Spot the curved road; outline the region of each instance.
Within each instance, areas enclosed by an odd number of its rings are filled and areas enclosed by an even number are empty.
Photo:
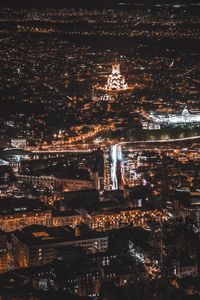
[[[112,189],[114,190],[118,189],[118,179],[117,174],[118,162],[122,160],[122,155],[121,146],[125,145],[129,145],[133,144],[137,145],[142,144],[160,144],[164,143],[183,142],[200,140],[200,136],[194,136],[192,137],[188,137],[172,139],[156,140],[131,141],[119,142],[120,143],[111,144],[111,149],[110,153],[111,159],[111,169]],[[56,150],[55,148],[49,147],[44,150],[40,150],[36,149],[34,150],[27,147],[25,148],[30,151],[32,150],[33,153],[47,153],[72,152],[78,153],[79,152],[90,152],[94,150],[94,146],[92,148],[90,144],[86,149],[81,149],[81,145],[76,145],[76,149],[62,149]]]
[[[120,142],[111,146],[111,152],[110,150],[111,160],[111,171],[112,189],[114,190],[118,189],[118,178],[117,174],[118,162],[122,160],[122,153],[121,146],[125,145],[138,144],[153,144],[160,143],[158,144],[166,143],[188,141],[197,140],[199,139],[200,141],[200,136],[197,136],[193,137],[187,137],[179,139],[175,139],[159,140],[152,140],[140,141],[124,142]]]

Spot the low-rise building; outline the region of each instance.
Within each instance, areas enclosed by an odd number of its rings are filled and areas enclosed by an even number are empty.
[[[68,225],[69,226],[74,227],[82,223],[83,222],[83,218],[82,215],[77,212],[73,210],[74,211],[57,211],[53,212],[52,217],[52,225],[55,226],[64,226]]]
[[[17,178],[19,183],[30,183],[37,186],[49,187],[62,186],[65,191],[72,191],[89,189],[93,189],[95,188],[94,181],[90,180],[79,180],[64,178],[57,178],[54,176],[36,176],[22,175],[18,175]]]
[[[8,250],[7,237],[6,233],[0,230],[0,273],[4,273],[4,272],[8,271],[8,266],[7,262],[8,254]]]
[[[189,277],[197,277],[198,275],[198,267],[196,261],[192,261],[194,260],[187,258],[189,259],[179,260],[175,260],[173,263],[173,272],[175,276],[180,278]]]
[[[164,113],[166,114],[158,113],[151,113],[149,117],[149,119],[153,122],[157,123],[161,125],[175,125],[194,124],[199,124],[200,122],[200,113],[199,111],[195,111],[191,112],[186,108],[185,108],[179,113],[168,113],[170,114]]]
[[[24,149],[22,148],[26,147],[27,142],[25,138],[13,138],[12,137],[11,142],[12,147],[16,148],[20,148]]]
[[[9,232],[20,229],[33,224],[39,224],[47,226],[51,226],[52,222],[52,214],[51,210],[47,207],[40,201],[36,199],[22,198],[8,197],[0,199],[0,229],[4,231]]]
[[[51,262],[57,258],[58,248],[69,246],[76,246],[83,247],[86,251],[94,253],[106,251],[108,247],[108,236],[102,233],[98,233],[90,230],[85,233],[80,234],[76,232],[73,228],[68,226],[60,227],[49,227],[38,225],[33,225],[28,227],[27,227],[22,230],[18,230],[12,233],[11,241],[14,261],[17,267],[24,267],[37,266],[44,265]]]

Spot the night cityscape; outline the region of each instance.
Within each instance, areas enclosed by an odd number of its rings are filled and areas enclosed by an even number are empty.
[[[0,0],[0,178],[0,300],[51,300],[200,300],[200,4],[199,0],[31,0]]]

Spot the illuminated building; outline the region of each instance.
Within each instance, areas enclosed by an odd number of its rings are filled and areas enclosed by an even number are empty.
[[[113,63],[112,65],[112,69],[111,73],[107,77],[107,83],[103,85],[99,84],[96,84],[92,90],[91,96],[92,100],[96,102],[101,101],[113,102],[117,100],[119,92],[130,93],[134,88],[138,87],[138,84],[130,84],[128,85],[125,81],[125,76],[120,73],[120,64],[118,63]]]
[[[2,158],[9,162],[12,167],[13,167],[13,171],[17,174],[20,168],[21,162],[24,160],[28,160],[30,158],[31,152],[22,149],[14,148],[7,148],[3,150],[1,156],[2,154]]]
[[[126,83],[125,82],[125,76],[120,74],[120,64],[118,63],[114,63],[112,66],[112,72],[109,76],[108,74],[107,83],[105,89],[109,91],[115,91],[126,90],[128,87]]]
[[[51,226],[52,220],[52,215],[51,210],[48,209],[43,203],[36,199],[22,198],[4,198],[0,200],[0,229],[4,231],[9,232],[19,229],[21,229],[27,226],[34,224],[39,224],[49,226]]]
[[[78,212],[74,211],[73,212],[69,211],[55,211],[52,217],[52,225],[55,226],[69,226],[74,227],[82,223],[83,222],[83,218],[82,217]]]
[[[51,262],[56,259],[57,255],[58,248],[69,246],[74,246],[83,247],[86,251],[94,253],[97,252],[103,252],[107,250],[108,244],[108,237],[104,234],[91,231],[87,234],[76,234],[76,231],[72,228],[68,226],[62,227],[49,227],[38,225],[34,225],[24,228],[22,231],[18,230],[12,233],[11,240],[14,260],[17,266],[21,267],[25,267],[36,266],[44,265]]]
[[[144,121],[142,121],[142,128],[145,130],[156,130],[160,129],[160,124],[152,122]]]
[[[200,112],[198,111],[194,112],[190,112],[187,108],[184,108],[181,113],[166,114],[152,113],[150,114],[149,119],[153,121],[155,123],[157,123],[161,125],[178,125],[191,124],[200,123]]]
[[[30,183],[37,186],[50,187],[54,187],[59,185],[63,187],[64,190],[69,190],[71,191],[76,190],[89,189],[93,189],[95,188],[95,184],[92,180],[88,180],[74,179],[75,180],[64,178],[57,178],[54,176],[32,176],[22,175],[18,175],[17,178],[19,183]]]
[[[145,227],[146,225],[149,221],[153,221],[160,222],[160,220],[167,220],[168,218],[168,213],[164,211],[163,212],[157,211],[159,210],[151,211],[129,210],[125,210],[127,211],[113,212],[93,213],[88,219],[88,223],[90,223],[90,227],[93,229],[98,230],[106,230],[119,228],[127,225],[131,223],[132,223],[136,226],[138,226]]]
[[[10,185],[14,185],[15,181],[15,179],[14,175],[10,166],[6,165],[0,165],[0,190],[2,189],[6,190]]]
[[[6,233],[0,230],[0,273],[3,273],[7,271],[8,269],[7,261],[8,253],[7,241],[7,237]]]
[[[184,278],[189,276],[192,277],[197,277],[198,275],[198,267],[196,262],[193,258],[193,261],[189,256],[188,258],[184,260],[182,259],[178,259],[173,261],[173,270],[174,276],[181,278]]]
[[[0,158],[0,166],[9,166],[9,162],[5,160]]]
[[[27,142],[25,138],[12,138],[11,141],[11,146],[15,148],[20,148],[24,149],[22,148],[26,147]]]
[[[61,290],[67,291],[71,294],[77,295],[84,299],[96,299],[99,295],[101,284],[102,275],[100,271],[100,262],[102,253],[97,256],[86,256],[85,250],[80,247],[66,246],[68,247],[62,247],[58,249],[59,256],[58,257],[59,263],[58,267],[55,268],[50,265],[42,267],[34,268],[33,278],[34,286],[37,290],[46,290],[57,287]],[[69,299],[68,297],[65,298]]]
[[[100,98],[100,100],[107,101],[114,101],[114,97],[111,95],[107,94],[103,94]]]
[[[111,190],[112,188],[111,176],[110,155],[110,151],[106,150],[104,150],[104,189],[107,190]]]

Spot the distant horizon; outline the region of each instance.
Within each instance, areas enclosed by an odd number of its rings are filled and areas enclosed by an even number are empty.
[[[177,1],[171,0],[135,0],[137,1],[131,0],[25,0],[27,1],[21,0],[4,0],[0,1],[0,6],[3,7],[20,7],[25,8],[23,7],[32,8],[63,8],[67,7],[82,8],[99,8],[117,6],[121,5],[123,8],[123,4],[125,6],[143,5],[147,6],[162,5],[200,5],[200,0],[192,0],[194,1],[186,0],[175,0]]]

